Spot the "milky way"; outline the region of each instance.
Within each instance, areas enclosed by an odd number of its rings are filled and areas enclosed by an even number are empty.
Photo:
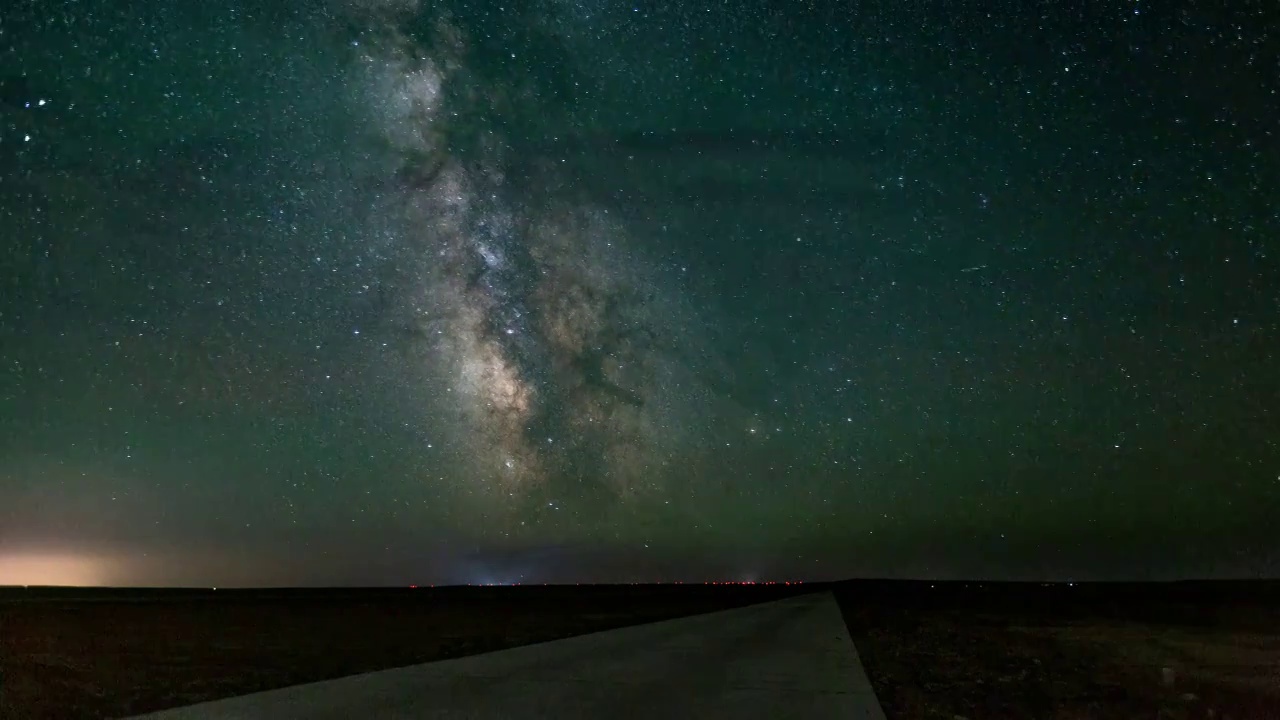
[[[728,407],[710,391],[715,362],[698,319],[664,268],[636,253],[625,225],[567,188],[551,163],[515,157],[496,123],[476,127],[477,109],[509,89],[484,87],[462,67],[466,40],[445,21],[433,27],[432,55],[395,30],[385,31],[360,59],[368,71],[368,105],[394,159],[398,185],[381,201],[378,212],[394,237],[396,270],[404,279],[389,311],[415,340],[406,374],[407,393],[421,393],[423,413],[458,412],[454,436],[473,466],[473,478],[488,498],[508,498],[516,507],[533,496],[553,507],[567,498],[625,498],[662,490],[672,462],[707,441],[708,419]],[[460,133],[451,122],[473,123]]]
[[[926,4],[734,2],[731,8],[606,0],[139,3],[8,3],[0,52],[0,580],[236,584],[720,578],[754,576],[1105,577],[1274,572],[1280,467],[1278,380],[1276,102],[1267,50],[1280,34],[1258,3],[1218,10],[1101,7],[1069,14],[940,10]]]

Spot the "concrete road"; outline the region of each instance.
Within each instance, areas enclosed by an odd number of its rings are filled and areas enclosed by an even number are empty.
[[[605,718],[613,720],[632,718],[735,718],[849,718],[883,720],[884,715],[869,684],[833,596],[823,593],[721,612],[603,632],[512,649],[297,686],[185,707],[144,716],[151,720],[233,720],[459,718]]]

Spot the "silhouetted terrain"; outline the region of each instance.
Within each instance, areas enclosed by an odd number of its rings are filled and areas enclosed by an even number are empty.
[[[1280,707],[1280,582],[1077,583],[1073,584],[880,582],[846,582],[834,586],[847,623],[887,718],[1169,718],[1275,718]]]
[[[669,586],[550,586],[375,589],[165,590],[46,588],[0,589],[0,717],[66,720],[117,717],[277,687],[470,654],[781,598],[802,590],[804,586]]]
[[[853,581],[831,585],[462,587],[405,589],[193,590],[0,589],[0,710],[6,718],[93,718],[114,717],[303,682],[491,650],[626,625],[739,606],[817,590],[834,590],[888,718],[1264,718],[1280,705],[1280,593],[1279,583],[1083,584],[1067,585]]]

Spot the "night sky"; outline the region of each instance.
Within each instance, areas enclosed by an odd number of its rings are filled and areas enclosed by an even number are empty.
[[[0,13],[0,583],[250,585],[836,578],[846,576],[1093,579],[1280,575],[1280,23],[1270,2],[1178,3],[624,2],[620,0],[230,2],[6,1]]]

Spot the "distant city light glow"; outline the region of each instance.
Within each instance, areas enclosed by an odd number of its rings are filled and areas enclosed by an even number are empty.
[[[79,554],[52,552],[45,553],[32,551],[18,554],[0,554],[0,585],[85,586],[110,585],[117,578],[119,562],[111,559]]]

